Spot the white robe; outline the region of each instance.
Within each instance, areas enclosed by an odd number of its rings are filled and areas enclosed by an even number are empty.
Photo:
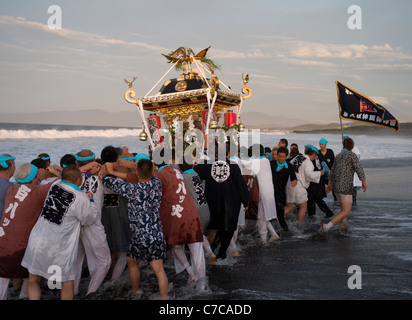
[[[25,254],[22,260],[22,266],[28,269],[31,274],[35,274],[43,277],[47,279],[51,276],[58,278],[63,282],[75,279],[75,267],[78,250],[79,237],[81,226],[91,225],[99,217],[96,205],[90,201],[88,196],[68,185],[62,184],[60,181],[53,184],[49,191],[43,210],[39,218],[31,232]]]
[[[83,180],[81,188],[84,192],[89,191],[93,193],[93,199],[98,211],[98,217],[93,224],[82,226],[80,233],[80,241],[78,249],[77,273],[75,281],[75,294],[78,293],[82,269],[83,262],[86,256],[88,268],[92,278],[89,287],[87,294],[96,291],[103,281],[111,265],[111,255],[104,227],[101,221],[101,212],[104,200],[104,187],[102,182],[98,177],[93,175],[88,177],[83,172]]]
[[[290,183],[287,186],[287,204],[302,204],[308,200],[307,193],[306,189],[310,186],[310,182],[319,183],[321,176],[321,171],[314,171],[314,167],[312,162],[307,155],[304,155],[305,159],[300,165],[296,174],[297,179],[297,183],[295,187],[291,187]],[[290,165],[293,165],[293,159]]]
[[[271,171],[270,162],[267,158],[263,157],[264,158],[253,158],[245,160],[241,160],[243,168],[243,174],[248,174],[255,175],[257,178],[259,189],[259,195],[258,216],[263,214],[267,221],[277,218],[277,214],[275,201],[275,197]]]

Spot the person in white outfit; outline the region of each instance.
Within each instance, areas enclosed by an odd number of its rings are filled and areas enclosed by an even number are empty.
[[[80,170],[73,164],[63,169],[60,181],[53,184],[48,193],[40,216],[30,234],[27,247],[21,263],[29,271],[28,295],[30,300],[39,300],[41,296],[40,282],[42,277],[48,279],[48,285],[53,284],[56,288],[61,282],[61,300],[73,300],[74,292],[74,281],[76,273],[75,267],[78,251],[78,247],[81,227],[93,224],[99,216],[98,210],[93,201],[91,193],[85,194],[79,189],[82,179]]]
[[[297,217],[298,222],[303,222],[305,218],[308,198],[306,189],[310,186],[310,182],[319,183],[321,176],[324,175],[324,170],[318,171],[314,171],[314,167],[312,162],[317,156],[316,148],[310,145],[305,145],[305,155],[299,154],[290,161],[290,164],[294,167],[297,179],[297,183],[295,187],[287,186],[287,204],[285,207],[285,216],[292,211],[298,206],[299,207]]]
[[[251,147],[253,153],[251,158],[246,160],[242,160],[242,166],[252,172],[257,178],[259,189],[259,198],[257,224],[262,243],[264,244],[273,242],[280,239],[273,226],[270,220],[277,219],[277,214],[275,200],[275,196],[270,165],[270,161],[264,157],[264,147],[261,145]],[[268,242],[267,238],[267,234],[269,230],[271,236]]]
[[[82,171],[82,182],[80,188],[83,192],[91,192],[99,214],[98,218],[93,224],[85,226],[81,228],[80,239],[78,250],[78,254],[76,266],[76,275],[74,291],[75,295],[79,294],[79,288],[84,260],[86,259],[90,275],[90,280],[86,296],[97,291],[104,280],[111,266],[111,253],[107,241],[105,230],[101,220],[101,214],[104,198],[104,187],[99,177],[95,175],[90,170]],[[88,164],[94,162],[95,158],[95,154],[89,150],[83,150],[75,154],[77,166],[83,168]]]

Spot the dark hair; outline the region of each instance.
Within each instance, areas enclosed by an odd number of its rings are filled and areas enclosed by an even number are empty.
[[[263,145],[259,144],[254,144],[254,145],[249,147],[249,157],[253,157],[251,156],[258,157],[263,156],[265,153]]]
[[[293,143],[289,146],[292,148],[293,147],[297,147],[298,149],[298,145],[295,143]]]
[[[32,159],[31,164],[35,165],[38,169],[45,169],[47,168],[46,161],[40,158],[37,158],[33,160]]]
[[[60,160],[60,166],[64,168],[65,167],[69,165],[76,165],[76,160],[73,154],[65,154]]]
[[[81,176],[81,172],[79,168],[75,165],[72,165],[72,164],[62,169],[61,178],[64,181],[68,181],[73,183]]]
[[[112,163],[117,161],[119,156],[117,148],[116,148],[113,146],[107,146],[102,149],[100,158],[103,164],[107,162],[108,162]]]
[[[280,143],[281,141],[284,145],[285,143],[286,148],[288,145],[288,140],[284,138],[280,139]]]
[[[77,156],[84,157],[92,156],[93,154],[93,152],[91,150],[85,149],[77,153]],[[95,161],[95,159],[91,159],[89,160],[81,161],[77,160],[77,163],[79,167],[81,167],[87,164]]]
[[[316,155],[316,151],[312,150],[314,149],[309,148],[305,148],[305,154],[309,156],[313,155],[315,153]]]
[[[277,154],[282,153],[286,154],[287,157],[289,153],[289,152],[287,148],[282,146],[283,147],[279,147],[277,150]]]
[[[137,166],[138,176],[144,179],[146,179],[152,176],[153,168],[153,164],[151,160],[146,159],[142,159],[138,161]]]
[[[299,152],[298,148],[291,148],[290,153],[290,158],[293,158],[299,154]]]
[[[265,153],[271,153],[271,151],[272,151],[270,147],[265,147],[264,150]]]
[[[50,155],[46,153],[42,153],[40,154],[36,157],[40,158],[45,161],[48,162],[46,161],[50,161],[50,159],[42,159],[44,158],[50,158]]]
[[[343,147],[350,151],[353,149],[354,145],[354,141],[350,138],[345,138],[343,141]]]

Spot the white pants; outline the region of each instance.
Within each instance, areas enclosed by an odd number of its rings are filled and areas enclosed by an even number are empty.
[[[259,233],[263,241],[266,242],[268,229],[271,235],[271,236],[278,237],[278,235],[274,229],[270,221],[267,221],[266,218],[265,213],[263,208],[259,210],[256,223],[259,231]]]
[[[0,300],[8,300],[9,282],[12,280],[8,278],[0,278]],[[22,299],[28,297],[28,293],[27,289],[28,285],[28,278],[24,278],[23,281],[20,292],[19,299]]]
[[[110,268],[111,262],[111,253],[108,245],[104,228],[98,221],[90,226],[84,227],[81,233],[76,266],[76,276],[74,286],[74,293],[79,294],[79,287],[84,259],[86,258],[88,267],[91,277],[87,293],[86,295],[97,291],[104,280]]]
[[[174,262],[176,274],[181,272],[191,266],[193,266],[194,270],[194,276],[196,281],[204,277],[205,277],[206,271],[205,260],[203,246],[203,242],[192,243],[188,244],[189,249],[190,253],[191,263],[190,265],[184,250],[184,245],[177,245],[172,248],[173,258],[174,256]]]
[[[7,300],[8,296],[9,285],[10,279],[8,278],[0,278],[0,300]]]

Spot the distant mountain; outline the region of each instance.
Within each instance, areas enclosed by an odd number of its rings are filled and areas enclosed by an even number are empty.
[[[97,109],[90,109],[81,111],[59,111],[41,112],[19,113],[0,113],[0,122],[5,123],[49,124],[73,125],[86,126],[101,126],[122,127],[141,128],[142,122],[140,115],[137,110],[133,111],[109,112]],[[329,132],[333,133],[341,130],[339,123],[331,123],[327,124],[317,123],[310,123],[306,120],[288,118],[283,115],[275,116],[271,116],[261,112],[244,112],[241,116],[241,120],[248,129],[287,130],[295,132]],[[369,125],[360,125],[359,123],[349,122],[344,125],[345,132],[355,134],[389,134],[393,133],[399,135],[408,134],[412,134],[412,123],[400,123],[400,129],[398,132],[385,128]]]
[[[60,111],[19,113],[10,113],[0,114],[0,122],[19,123],[51,124],[74,125],[90,125],[128,127],[141,127],[142,123],[139,112],[137,111],[117,112],[108,112],[96,109],[79,111]],[[242,114],[241,119],[247,128],[262,129],[288,129],[300,125],[304,125],[308,121],[288,118],[282,115],[276,116],[271,116],[261,112],[246,112]]]

